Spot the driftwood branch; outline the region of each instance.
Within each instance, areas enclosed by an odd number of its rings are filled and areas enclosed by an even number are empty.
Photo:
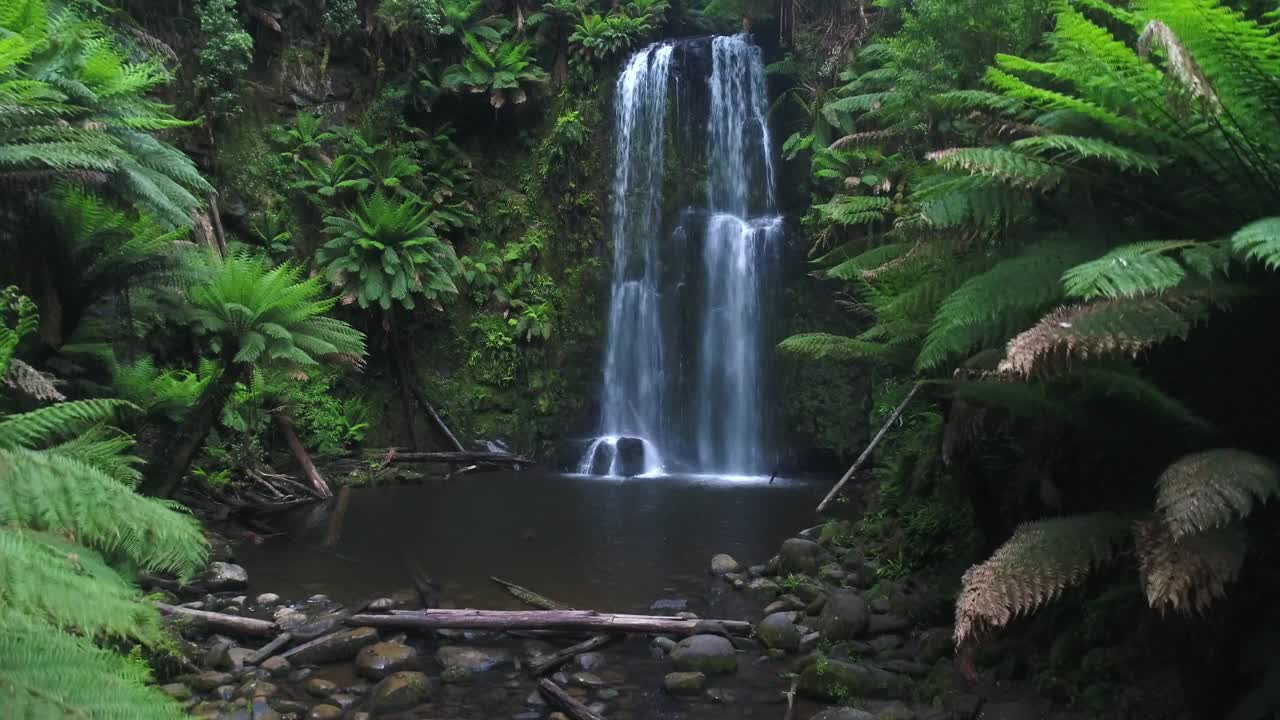
[[[269,621],[175,606],[155,601],[154,606],[164,615],[187,618],[199,624],[222,631],[243,635],[271,635],[278,631],[276,623]]]
[[[251,665],[257,665],[273,656],[292,640],[292,633],[284,632],[258,650],[252,655],[245,659],[245,663]]]
[[[817,512],[822,513],[843,487],[870,456],[872,452],[886,434],[888,430],[899,417],[922,386],[922,383],[917,383],[897,407],[872,440],[840,480],[824,498],[817,507]]]
[[[746,621],[686,619],[672,617],[601,613],[587,610],[556,610],[500,611],[465,609],[434,609],[422,611],[393,611],[389,615],[361,614],[346,619],[348,625],[410,629],[466,629],[599,631],[609,633],[672,634],[685,635],[722,630],[729,633],[748,634],[752,625]]]
[[[533,607],[543,610],[569,610],[573,608],[546,597],[522,586],[491,576],[492,581],[502,586],[515,598]]]
[[[539,684],[539,689],[549,702],[559,708],[573,720],[605,720],[602,716],[596,714],[549,679],[542,679]]]
[[[577,655],[597,649],[611,642],[615,636],[607,635],[596,635],[584,641],[565,648],[541,659],[530,662],[529,667],[532,674],[536,676],[543,675],[554,670],[562,664]]]
[[[305,447],[295,432],[292,418],[284,411],[272,412],[272,417],[286,439],[286,443],[316,493],[323,498],[333,497],[333,492],[315,466]]]
[[[410,388],[416,400],[428,413],[436,424],[448,438],[453,446],[460,452],[464,452],[465,448],[458,440],[439,415],[436,410],[419,387],[415,384],[411,384]]]

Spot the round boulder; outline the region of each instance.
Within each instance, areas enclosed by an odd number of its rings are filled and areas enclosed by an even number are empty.
[[[391,713],[406,710],[424,702],[430,698],[431,694],[430,682],[424,673],[412,671],[400,671],[392,674],[381,680],[373,689],[371,696],[371,709],[376,713]]]
[[[727,638],[717,635],[693,635],[679,642],[671,655],[675,668],[680,671],[689,672],[700,672],[706,674],[731,674],[737,671],[737,656],[733,645]]]
[[[755,634],[766,647],[793,652],[798,650],[802,635],[799,629],[794,623],[790,612],[776,612],[764,618],[755,629]]]
[[[360,650],[356,658],[355,667],[358,674],[372,680],[380,680],[390,674],[407,668],[416,660],[417,654],[413,648],[399,642],[387,641],[367,646]]]
[[[435,657],[438,663],[445,668],[460,668],[470,673],[481,673],[503,664],[509,664],[513,662],[513,656],[508,650],[499,649],[476,648],[460,646],[442,646],[437,650]]]
[[[722,576],[731,573],[735,573],[739,571],[740,567],[739,563],[731,556],[727,554],[717,554],[711,559],[710,570],[711,574],[717,576]]]
[[[869,620],[868,606],[864,599],[854,591],[841,588],[831,592],[819,618],[818,628],[825,639],[835,641],[856,639],[866,631]]]
[[[826,553],[816,542],[799,538],[792,538],[783,542],[779,553],[780,561],[780,573],[795,573],[813,575],[817,570]]]
[[[242,589],[248,586],[248,575],[244,568],[236,564],[215,561],[211,563],[208,568],[198,579],[198,583],[212,592],[218,592]]]

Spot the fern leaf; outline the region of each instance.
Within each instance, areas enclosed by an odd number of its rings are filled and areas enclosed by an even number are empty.
[[[1081,582],[1095,569],[1113,562],[1129,532],[1128,522],[1108,512],[1046,520],[1021,525],[1009,540],[982,564],[971,567],[963,576],[963,585],[956,603],[955,640],[958,645],[1003,627],[1016,618],[1031,613],[1060,596],[1065,589]]]
[[[1252,453],[1235,449],[1215,449],[1186,456],[1170,465],[1157,480],[1157,511],[1172,537],[1177,540],[1198,533],[1221,527],[1250,514],[1254,507],[1280,494],[1280,472],[1269,460]]]
[[[110,399],[90,399],[60,403],[24,413],[0,417],[0,449],[21,447],[34,448],[82,431],[88,428],[113,419],[125,410],[136,410],[135,406],[125,401]]]
[[[918,369],[936,368],[956,354],[971,350],[981,343],[1002,340],[1013,330],[1031,320],[1049,304],[1061,297],[1061,288],[1056,281],[1063,271],[1089,256],[1088,246],[1069,239],[1037,243],[1015,257],[1002,260],[989,270],[968,280],[941,303],[917,362]]]
[[[1010,147],[1021,151],[1045,154],[1053,161],[1059,163],[1077,163],[1088,159],[1111,165],[1123,171],[1157,172],[1162,163],[1159,158],[1097,138],[1053,134],[1021,139],[1012,143]]]
[[[9,718],[85,718],[89,720],[179,720],[185,716],[182,708],[154,687],[148,687],[149,674],[145,665],[94,646],[89,640],[58,631],[52,627],[6,610],[0,610],[0,704]]]
[[[824,333],[809,333],[794,335],[783,340],[778,346],[779,351],[793,355],[817,359],[829,358],[843,360],[865,359],[874,358],[883,353],[883,346],[853,338]]]
[[[976,148],[953,148],[931,152],[926,157],[946,169],[961,170],[974,175],[990,177],[1014,187],[1042,190],[1048,190],[1059,184],[1065,175],[1061,168],[1047,161],[1009,148],[991,147]]]
[[[1160,519],[1138,522],[1135,528],[1136,549],[1142,585],[1150,607],[1162,610],[1173,610],[1184,614],[1203,613],[1217,599],[1225,596],[1227,585],[1237,579],[1243,564],[1245,553],[1245,535],[1239,527],[1229,526],[1175,538]]]
[[[891,199],[883,197],[838,195],[828,202],[812,206],[825,220],[842,225],[855,225],[864,224],[882,219],[891,207]]]
[[[1186,277],[1185,267],[1167,253],[1193,247],[1194,243],[1183,241],[1146,241],[1119,246],[1101,257],[1072,268],[1063,274],[1063,282],[1069,295],[1083,299],[1131,297],[1162,292],[1178,286]]]
[[[1233,251],[1249,260],[1262,262],[1266,268],[1273,270],[1280,269],[1280,217],[1270,217],[1252,223],[1242,228],[1232,236],[1230,244]]]
[[[872,248],[842,261],[828,269],[823,273],[825,277],[842,280],[850,280],[875,273],[887,264],[900,259],[909,253],[913,245],[909,243],[892,243]]]
[[[1073,360],[1085,360],[1108,356],[1133,356],[1159,343],[1172,338],[1185,338],[1192,328],[1208,316],[1209,303],[1193,296],[1172,294],[1159,297],[1135,298],[1062,306],[1045,316],[1032,327],[1012,338],[1006,346],[1006,358],[998,365],[998,373],[1025,377],[1054,375],[1068,370]]]

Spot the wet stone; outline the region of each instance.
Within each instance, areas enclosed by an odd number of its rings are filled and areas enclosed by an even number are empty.
[[[767,616],[755,627],[755,634],[768,648],[794,652],[800,648],[801,633],[793,620],[792,614],[788,612],[777,612]]]
[[[334,633],[317,642],[316,644],[300,649],[289,656],[290,662],[297,665],[320,664],[349,660],[357,655],[360,650],[379,641],[377,631],[369,627],[361,627]]]
[[[576,664],[583,670],[592,670],[601,667],[605,664],[605,657],[603,653],[595,652],[581,653],[575,657]]]
[[[274,656],[262,662],[259,667],[273,677],[278,677],[286,674],[293,668],[287,659],[278,656]]]
[[[305,715],[309,708],[308,703],[285,698],[275,698],[270,701],[271,707],[282,714]]]
[[[307,720],[336,720],[342,716],[343,712],[341,708],[328,704],[320,704],[311,708],[306,717]]]
[[[398,642],[379,642],[361,649],[356,657],[355,666],[356,671],[359,675],[375,680],[379,680],[396,671],[407,669],[417,660],[417,653],[413,648]]]
[[[731,642],[726,638],[716,635],[694,635],[681,641],[671,655],[676,670],[681,671],[700,672],[708,674],[730,674],[736,672],[737,666],[736,652]]]
[[[739,563],[731,556],[727,554],[717,554],[711,559],[710,568],[711,575],[722,576],[729,573],[734,573],[739,571],[740,567]]]
[[[274,593],[263,593],[254,598],[257,605],[269,605],[277,603],[281,600],[280,596]]]
[[[359,697],[353,694],[347,693],[336,693],[328,698],[328,702],[336,705],[345,710],[349,709],[354,706],[359,702]]]
[[[262,697],[255,697],[250,708],[251,716],[252,720],[281,720],[281,715],[271,707],[266,698]]]
[[[663,685],[665,690],[672,695],[693,696],[701,694],[706,684],[706,675],[701,672],[673,672],[665,676]]]
[[[206,671],[194,675],[184,676],[180,679],[189,685],[194,689],[200,691],[209,691],[221,685],[225,685],[231,683],[234,678],[230,673],[214,671]]]
[[[380,681],[373,691],[371,697],[371,708],[375,713],[394,712],[408,709],[426,701],[431,695],[431,687],[427,676],[421,672],[401,671],[392,674]]]
[[[198,584],[214,592],[237,590],[248,586],[248,575],[243,567],[230,563],[216,561],[211,563],[206,571],[197,578]]]
[[[779,572],[784,573],[791,573],[812,574],[816,572],[824,553],[823,548],[813,541],[799,538],[792,538],[783,542],[779,555],[780,559]]]
[[[170,697],[180,701],[189,700],[192,696],[192,689],[183,683],[172,683],[160,686],[160,690]]]
[[[303,686],[304,690],[309,694],[316,697],[328,697],[337,691],[337,687],[335,683],[321,678],[311,678],[306,680]]]
[[[820,631],[826,639],[836,641],[858,638],[867,628],[869,614],[865,600],[855,592],[847,589],[839,589],[832,591],[819,619],[818,626]]]
[[[596,691],[596,696],[602,700],[611,700],[616,698],[621,694],[618,690],[611,688],[601,688]]]
[[[600,677],[592,673],[586,672],[575,672],[570,677],[570,682],[575,685],[591,689],[604,687],[607,683]]]
[[[810,720],[877,720],[876,716],[862,710],[851,708],[831,708],[820,712],[813,716]]]
[[[513,663],[513,658],[509,650],[498,648],[477,648],[458,646],[443,646],[437,650],[435,657],[438,663],[446,668],[459,667],[472,673],[486,672],[498,666]]]

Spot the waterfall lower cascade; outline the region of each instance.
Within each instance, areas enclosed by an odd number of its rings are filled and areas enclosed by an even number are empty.
[[[599,437],[589,444],[577,470],[585,474],[630,475],[679,471],[728,475],[766,475],[773,458],[769,428],[770,305],[764,298],[772,289],[779,262],[783,225],[776,208],[773,159],[766,117],[767,96],[760,50],[744,35],[656,43],[632,55],[618,80],[615,93],[616,166],[612,192],[613,273],[606,345]]]

